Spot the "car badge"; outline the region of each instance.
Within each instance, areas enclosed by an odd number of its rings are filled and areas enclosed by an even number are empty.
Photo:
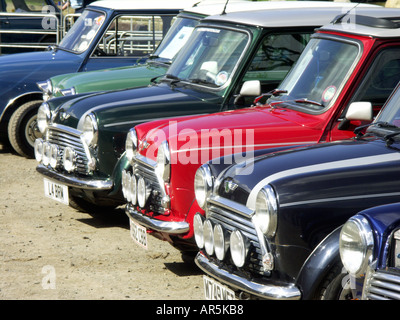
[[[238,186],[237,184],[230,180],[226,181],[225,180],[224,188],[225,186],[225,191],[226,193],[230,193],[234,191]]]
[[[139,151],[142,151],[148,148],[150,145],[145,139],[144,141],[140,142],[139,147]]]
[[[59,117],[61,121],[63,121],[69,118],[71,116],[64,111],[62,111],[61,113],[60,111]]]

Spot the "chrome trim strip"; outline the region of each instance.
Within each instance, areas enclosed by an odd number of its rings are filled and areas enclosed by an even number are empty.
[[[80,131],[71,127],[66,126],[64,125],[53,123],[51,123],[48,129],[56,129],[56,130],[64,132],[75,136],[79,138],[81,136],[82,132],[83,131]]]
[[[299,289],[293,285],[285,286],[278,286],[271,284],[262,283],[257,281],[250,281],[221,269],[216,265],[210,262],[205,256],[200,253],[198,253],[195,259],[197,266],[204,272],[213,277],[218,281],[239,290],[241,290],[265,299],[280,300],[299,300],[301,297],[301,293]]]
[[[250,220],[253,215],[254,215],[254,211],[251,210],[245,206],[231,200],[218,196],[211,196],[208,200],[209,203],[219,205],[226,209],[233,211]]]
[[[158,220],[148,216],[144,215],[133,208],[131,204],[126,204],[125,212],[130,219],[139,224],[155,231],[173,234],[181,234],[189,232],[189,224],[186,222],[170,222]]]
[[[58,183],[66,185],[72,187],[90,190],[95,190],[99,191],[112,189],[113,185],[113,181],[107,180],[97,180],[81,178],[71,177],[52,171],[51,171],[45,166],[41,164],[37,166],[36,171],[50,179]]]

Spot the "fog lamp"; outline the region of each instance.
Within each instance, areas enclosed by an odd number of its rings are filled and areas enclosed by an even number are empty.
[[[146,183],[143,177],[141,177],[138,179],[137,186],[137,199],[138,205],[142,208],[144,208],[145,205],[148,197],[150,193],[147,188],[146,185]]]
[[[235,230],[231,233],[230,240],[230,251],[232,259],[234,263],[237,267],[242,267],[244,266],[248,251],[248,245],[247,241],[240,231],[239,230]]]
[[[66,147],[64,150],[63,158],[63,162],[64,168],[67,172],[72,172],[76,167],[76,154],[74,150],[70,147]]]
[[[50,165],[54,170],[57,167],[59,159],[59,147],[56,145],[51,145],[50,152]]]
[[[130,197],[130,201],[134,206],[137,202],[137,180],[135,175],[132,175],[131,178],[131,180],[129,188]],[[129,175],[130,177],[130,174]]]
[[[226,253],[229,246],[229,242],[227,240],[226,233],[222,226],[218,224],[217,223],[214,227],[214,235],[213,233],[214,241],[214,249],[216,257],[221,261],[225,259]]]
[[[35,140],[34,149],[35,159],[40,163],[42,159],[43,155],[43,140],[40,138]]]
[[[213,227],[213,226],[210,220],[208,219],[206,219],[203,229],[204,239],[204,248],[208,255],[212,255],[214,252],[214,239],[213,234],[214,236]]]
[[[204,247],[204,239],[203,226],[204,218],[202,214],[196,213],[194,217],[193,224],[194,233],[195,241],[198,247],[201,249]]]
[[[43,150],[42,161],[43,165],[48,166],[50,163],[51,148],[51,144],[48,142],[44,142],[43,146]]]

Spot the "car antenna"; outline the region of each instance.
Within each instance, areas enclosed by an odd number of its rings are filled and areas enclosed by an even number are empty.
[[[226,14],[226,8],[228,4],[229,0],[227,0],[223,9],[223,12],[220,14],[222,15]]]
[[[355,9],[360,3],[357,3],[357,4],[342,15],[337,16],[331,23],[334,24],[341,22],[343,18],[349,14],[350,12],[351,11]]]

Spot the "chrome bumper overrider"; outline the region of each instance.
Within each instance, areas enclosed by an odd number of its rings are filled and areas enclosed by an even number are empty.
[[[271,284],[267,284],[255,281],[251,281],[230,273],[220,268],[215,264],[211,262],[202,254],[198,253],[195,259],[195,261],[199,268],[207,274],[213,277],[220,282],[239,290],[241,290],[265,299],[280,300],[299,300],[301,296],[300,290],[293,285],[291,286],[276,286]]]
[[[96,180],[88,178],[87,179],[67,176],[57,172],[51,171],[46,167],[42,165],[38,165],[36,169],[39,173],[52,180],[56,181],[60,183],[68,186],[82,189],[95,190],[101,191],[102,190],[107,190],[112,189],[113,185],[113,181],[107,180]]]
[[[189,224],[186,222],[162,221],[145,215],[135,210],[131,204],[127,204],[125,211],[129,218],[141,225],[149,229],[161,232],[173,234],[181,234],[189,232]]]

